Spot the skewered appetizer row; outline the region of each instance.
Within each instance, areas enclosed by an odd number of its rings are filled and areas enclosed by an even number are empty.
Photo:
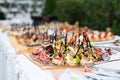
[[[83,66],[88,65],[86,66],[91,66],[95,63],[93,62],[105,61],[103,60],[108,60],[110,59],[110,55],[114,54],[113,53],[111,49],[105,49],[97,48],[91,45],[90,42],[89,38],[86,36],[84,36],[82,43],[80,40],[76,41],[77,40],[71,41],[70,42],[67,36],[67,33],[66,36],[64,40],[54,41],[52,43],[46,44],[41,45],[40,47],[32,52],[32,56],[40,61],[40,63],[45,64],[47,64],[52,65],[50,64],[61,66]]]
[[[110,31],[110,28],[107,28],[106,32],[94,30],[88,29],[88,27],[84,27],[84,29],[81,29],[81,28],[76,32],[78,33],[74,32],[74,35],[70,37],[73,38],[75,36],[79,36],[77,38],[82,40],[83,39],[83,35],[81,35],[84,31],[84,35],[88,36],[91,42],[97,42],[104,41],[111,40],[115,38],[114,34]]]
[[[42,43],[50,41],[54,36],[55,40],[58,40],[64,37],[64,35],[62,31],[60,31],[64,29],[58,30],[58,28],[50,28],[38,27],[32,28],[34,27],[31,28],[27,27],[29,28],[22,27],[24,28],[17,28],[19,29],[15,28],[11,30],[13,31],[10,33],[14,33],[10,35],[15,35],[17,40],[20,44],[33,45],[35,45],[42,44]]]
[[[45,24],[45,26],[41,27],[22,27],[16,28],[18,27],[12,27],[10,32],[8,33],[11,35],[17,36],[16,37],[19,43],[23,44],[32,45],[36,44],[40,44],[46,41],[49,41],[50,40],[52,36],[56,36],[57,41],[58,40],[64,38],[65,34],[68,33],[69,35],[69,37],[71,41],[72,39],[75,38],[78,40],[81,39],[79,40],[83,40],[83,36],[82,34],[84,31],[84,35],[88,36],[91,42],[95,42],[104,41],[115,39],[114,38],[113,32],[112,34],[109,28],[105,31],[107,32],[103,32],[92,30],[87,27],[82,28],[78,28],[79,26],[79,24],[77,23],[71,27],[68,23],[56,23],[58,24],[53,25],[55,24]],[[73,36],[70,37],[70,35],[71,35]]]

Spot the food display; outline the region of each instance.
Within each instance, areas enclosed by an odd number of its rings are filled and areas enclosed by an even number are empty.
[[[56,23],[54,26],[50,24],[49,23],[49,27],[48,25],[43,25],[45,26],[42,25],[38,27],[14,27],[16,28],[12,27],[8,34],[11,36],[15,36],[18,42],[23,45],[26,44],[24,45],[30,46],[39,45],[45,42],[50,42],[53,37],[55,37],[56,41],[57,40],[64,38],[64,33],[69,32],[67,30],[63,28],[65,26],[62,26],[62,24],[57,25]],[[59,27],[56,27],[57,26]]]
[[[67,33],[65,37],[65,38],[61,40],[55,41],[51,42],[53,43],[43,44],[38,48],[32,51],[32,53],[30,54],[32,58],[36,59],[38,61],[39,59],[39,63],[42,64],[49,65],[66,66],[76,67],[77,66],[92,66],[94,63],[102,61],[109,61],[110,57],[110,55],[114,54],[111,49],[102,48],[98,48],[91,45],[89,38],[90,37],[84,36],[82,37],[84,37],[82,41],[79,38],[78,42],[74,37],[74,40],[70,41],[67,35]]]
[[[90,41],[92,42],[96,42],[107,41],[114,39],[115,37],[111,31],[110,32],[110,28],[107,29],[106,32],[101,32],[96,30],[92,30],[87,27],[80,27],[79,29],[79,23],[77,22],[73,25],[71,25],[66,22],[64,23],[51,23],[43,25],[36,27],[32,27],[29,25],[24,26],[20,27],[16,27],[16,26],[11,27],[11,29],[8,34],[16,37],[16,38],[18,42],[19,43],[23,45],[32,46],[36,46],[40,45],[45,42],[50,42],[53,36],[54,37],[55,37],[56,40],[64,39],[65,37],[66,32],[68,34],[68,38],[70,38],[70,41],[75,38],[77,39],[75,40],[83,40],[83,35],[82,35],[84,31],[84,35],[88,36]]]
[[[97,66],[103,65],[112,62],[119,61],[120,59],[119,53],[120,49],[119,50],[120,40],[115,40],[116,37],[110,30],[108,27],[106,31],[101,31],[89,29],[87,26],[81,27],[80,27],[78,22],[77,22],[73,25],[71,25],[68,23],[67,22],[63,23],[57,22],[59,23],[45,23],[44,25],[34,26],[33,26],[29,24],[23,25],[25,24],[19,25],[11,25],[11,27],[5,32],[2,33],[7,33],[8,31],[8,36],[11,43],[15,49],[16,53],[18,54],[22,54],[32,62],[43,70],[48,70],[52,71],[53,75],[53,76],[60,75],[65,69],[69,69],[75,72],[88,72],[93,73],[94,69],[98,70]],[[101,44],[101,43],[105,41],[109,41],[109,42],[105,43]],[[24,59],[22,58],[19,59],[24,61]],[[115,41],[110,42],[111,41],[109,40],[113,40]],[[98,43],[99,44],[94,44],[94,43]],[[60,70],[61,72],[61,73],[59,72]]]
[[[110,28],[107,28],[106,32],[102,31],[94,30],[92,30],[87,27],[82,28],[84,29],[80,28],[77,33],[76,32],[74,36],[80,36],[77,38],[82,39],[83,39],[83,36],[81,35],[84,31],[84,35],[88,36],[91,42],[99,42],[112,40],[116,37],[114,35],[110,30]]]

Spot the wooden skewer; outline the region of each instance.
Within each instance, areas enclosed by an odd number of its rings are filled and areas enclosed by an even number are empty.
[[[61,42],[60,47],[60,51],[63,44],[63,42]]]
[[[45,38],[44,40],[45,36],[43,33],[43,44],[44,42]]]
[[[92,46],[88,37],[87,36],[87,41],[89,46],[91,50],[92,51],[93,51],[92,48]]]
[[[55,31],[55,33],[54,38],[56,42],[57,40],[57,31]]]
[[[67,48],[67,34],[66,32],[65,43],[65,51]]]
[[[88,37],[87,36],[87,41],[92,52],[93,52],[92,47],[92,46]],[[97,58],[92,54],[92,56],[95,60]],[[98,59],[100,59],[99,56]],[[96,54],[97,56],[97,53]]]
[[[67,34],[66,32],[65,41],[65,46],[64,44],[65,49],[63,53],[65,53],[67,50]]]
[[[80,45],[78,47],[78,49],[75,55],[74,54],[74,59],[78,53],[80,49],[81,45]],[[78,40],[78,44],[81,44],[80,43],[80,39]]]
[[[83,50],[82,54],[83,53],[87,58],[88,56],[89,55],[84,52],[86,52],[83,45],[83,42],[81,42],[81,46]]]

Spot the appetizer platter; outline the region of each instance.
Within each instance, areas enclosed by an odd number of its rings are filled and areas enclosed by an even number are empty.
[[[82,33],[84,32],[86,36],[87,35],[88,36],[91,42],[96,43],[107,43],[115,41],[115,40],[119,38],[117,36],[113,36],[115,35],[110,31],[110,28],[107,29],[106,32],[94,30],[92,30],[85,26],[86,27],[80,27],[79,29],[79,23],[76,22],[74,25],[71,25],[66,22],[65,23],[49,24],[45,24],[44,26],[42,25],[38,27],[32,27],[28,26],[20,27],[12,27],[8,34],[11,35],[15,36],[17,40],[19,43],[24,45],[31,46],[39,45],[45,41],[45,42],[49,40],[50,40],[51,36],[52,35],[57,36],[57,38],[58,40],[63,38],[64,36],[64,34],[69,33],[67,34],[73,35],[72,37],[68,37],[70,38],[74,37],[73,36],[78,36],[77,39],[83,39]]]
[[[94,30],[92,30],[85,26],[86,27],[80,27],[79,29],[79,23],[77,22],[73,25],[71,25],[66,22],[64,23],[54,23],[56,24],[50,23],[46,23],[43,25],[36,27],[32,27],[32,26],[28,24],[27,25],[23,25],[19,26],[17,25],[12,26],[8,32],[9,37],[12,43],[17,50],[17,51],[22,50],[24,51],[28,49],[27,48],[40,46],[41,45],[49,43],[53,41],[52,39],[54,38],[55,41],[59,41],[65,39],[65,35],[67,32],[67,36],[69,40],[67,41],[70,42],[74,42],[76,39],[76,42],[80,40],[82,43],[84,39],[84,36],[88,37],[90,42],[92,43],[90,44],[96,44],[103,43],[107,42],[108,43],[112,41],[117,40],[118,38],[117,36],[113,36],[115,35],[110,31],[109,27],[104,33],[102,30],[102,32]],[[16,44],[14,43],[15,41],[16,43]],[[25,51],[28,52],[30,51]]]
[[[89,37],[85,36],[84,37],[82,41],[81,42],[79,38],[78,42],[74,37],[75,40],[74,41],[70,41],[66,33],[65,39],[63,39],[58,41],[54,41],[51,43],[44,44],[40,46],[36,49],[34,50],[28,55],[26,56],[29,56],[32,60],[33,61],[38,64],[39,64],[40,67],[44,69],[48,69],[51,68],[55,69],[59,68],[59,69],[63,68],[64,69],[69,67],[70,68],[80,68],[86,66],[91,67],[98,63],[98,62],[102,62],[107,61],[109,62],[110,58],[110,56],[116,54],[116,52],[109,48],[99,48],[92,46],[90,42]]]
[[[10,40],[12,44],[16,50],[17,53],[24,53],[29,52],[38,46],[44,43],[50,42],[53,37],[56,39],[54,40],[58,40],[64,37],[63,33],[59,32],[56,32],[56,28],[52,29],[54,28],[35,27],[26,26],[24,27],[20,27],[12,26],[10,30],[8,31],[8,35]]]
[[[89,27],[84,27],[83,29],[81,28],[76,32],[78,33],[74,32],[75,33],[74,36],[80,36],[77,38],[83,40],[83,35],[81,35],[84,31],[84,35],[88,36],[91,42],[91,43],[98,44],[110,43],[116,41],[119,37],[114,35],[110,30],[110,28],[107,28],[106,32],[104,31],[93,30],[88,28]],[[72,39],[72,36],[71,37]]]
[[[51,40],[52,39],[52,35],[53,35],[57,38],[55,39],[58,40],[64,37],[64,32],[67,30],[63,30],[63,27],[57,27],[59,28],[56,27],[52,28],[51,26],[47,27],[43,27],[39,26],[41,27],[28,27],[16,28],[12,27],[8,34],[10,35],[8,36],[14,36],[17,40],[19,44],[29,46],[37,46],[45,42],[47,42]]]

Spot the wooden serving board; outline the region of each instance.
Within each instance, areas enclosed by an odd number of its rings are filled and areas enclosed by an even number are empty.
[[[36,60],[31,57],[31,53],[24,53],[26,54],[22,54],[26,57],[32,62],[39,67],[45,71],[51,71],[55,79],[56,80],[58,80],[60,76],[64,73],[66,69],[69,69],[75,72],[76,73],[86,72],[90,72],[91,74],[92,70],[91,68],[75,67],[71,67],[61,66],[55,66],[57,65],[51,66],[39,63],[40,62]]]
[[[64,70],[69,68],[70,69],[74,71],[81,72],[82,70],[82,72],[86,71],[86,69],[80,66],[76,67],[62,66],[53,65],[49,65],[41,64],[38,60],[37,62],[37,58],[36,61],[32,56],[31,58],[31,53],[24,53],[23,55],[25,56],[32,62],[41,68],[41,69],[46,70],[54,70],[52,71],[57,70],[63,70],[64,72]],[[88,69],[88,72],[91,72],[91,69],[86,68]]]
[[[15,36],[9,36],[10,41],[13,46],[15,49],[17,54],[30,53],[37,47],[28,47],[24,45],[20,44],[19,44]]]

